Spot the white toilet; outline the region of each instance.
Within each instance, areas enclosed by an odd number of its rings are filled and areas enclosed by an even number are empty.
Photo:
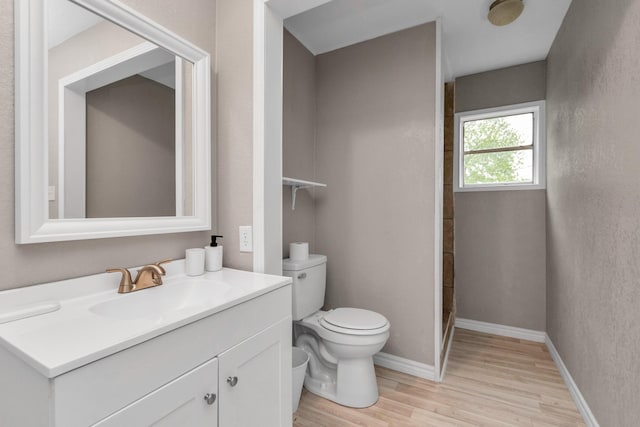
[[[301,261],[283,259],[283,274],[293,278],[293,315],[296,346],[304,349],[310,354],[309,367],[304,382],[305,388],[311,392],[345,406],[360,408],[371,406],[378,400],[378,391],[372,356],[382,349],[388,338],[390,325],[385,317],[373,311],[354,308],[339,308],[328,311],[319,311],[324,303],[327,258],[323,255],[309,255],[308,259]]]

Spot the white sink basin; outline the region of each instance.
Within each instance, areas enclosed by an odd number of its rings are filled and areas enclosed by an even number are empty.
[[[163,285],[126,294],[117,294],[118,277],[105,273],[0,292],[0,344],[48,378],[52,378],[160,335],[217,313],[291,283],[292,279],[224,268],[195,278],[184,275],[184,262],[180,260],[167,265]]]
[[[187,310],[202,310],[210,306],[223,303],[232,296],[234,288],[227,283],[201,280],[187,282],[167,284],[126,294],[117,295],[116,298],[102,302],[89,307],[89,311],[97,315],[118,320],[129,320],[144,319],[152,321],[160,321],[179,312]]]

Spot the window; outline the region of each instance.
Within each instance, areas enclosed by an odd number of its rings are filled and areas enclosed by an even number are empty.
[[[456,191],[523,189],[539,189],[545,187],[544,120],[544,101],[461,113],[456,114],[455,186]]]

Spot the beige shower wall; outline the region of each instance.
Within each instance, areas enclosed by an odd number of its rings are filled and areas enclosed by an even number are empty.
[[[293,178],[315,181],[315,146],[316,124],[316,86],[315,57],[293,36],[284,29],[283,46],[283,176]],[[315,191],[327,191],[323,189],[316,190],[308,189],[297,191],[295,211],[291,206],[291,187],[283,187],[283,258],[289,257],[289,242],[309,242],[310,253],[315,251],[315,208],[314,195]]]
[[[391,324],[391,336],[383,351],[426,364],[434,364],[434,286],[442,286],[434,283],[434,185],[436,50],[435,23],[429,23],[317,56],[317,109],[316,178],[327,185],[326,191],[316,193],[316,252],[328,255],[326,308],[351,306],[374,310],[386,316]]]
[[[638,112],[640,108],[640,2],[633,0],[610,2],[585,0],[573,2],[548,56],[547,117],[548,123],[547,250],[548,254],[547,287],[547,330],[571,374],[601,426],[614,427],[636,426],[640,417],[640,338],[640,190]]]
[[[545,190],[512,190],[502,191],[455,192],[455,290],[457,317],[462,318],[536,330],[544,330],[546,303]],[[455,84],[455,112],[460,112],[541,100],[545,98],[546,77],[545,61],[541,61],[457,78]]]
[[[251,83],[252,14],[250,1],[219,1],[201,0],[188,0],[177,2],[170,0],[126,0],[125,3],[209,52],[218,72],[218,110],[228,112],[222,115],[226,121],[218,126],[218,157],[225,156],[213,164],[225,164],[214,169],[213,176],[218,178],[220,189],[214,209],[218,217],[218,230],[225,236],[225,265],[251,270],[252,255],[238,253],[238,225],[250,224],[252,220],[251,159]],[[27,245],[15,245],[14,240],[14,43],[13,0],[0,0],[0,78],[0,189],[0,269],[2,273],[1,290],[54,280],[101,272],[107,267],[138,265],[167,257],[182,258],[187,247],[204,246],[208,240],[208,232],[174,234]],[[237,113],[237,119],[231,120],[229,111]],[[225,40],[216,44],[216,33]],[[119,279],[114,277],[114,287]]]

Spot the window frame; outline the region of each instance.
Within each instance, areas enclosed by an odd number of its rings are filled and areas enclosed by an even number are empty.
[[[490,108],[456,113],[454,117],[454,171],[453,178],[454,192],[493,191],[546,189],[546,155],[545,138],[546,134],[545,121],[545,100]],[[533,113],[533,183],[501,183],[464,185],[464,150],[462,136],[464,123],[470,121],[495,118],[526,113]]]

